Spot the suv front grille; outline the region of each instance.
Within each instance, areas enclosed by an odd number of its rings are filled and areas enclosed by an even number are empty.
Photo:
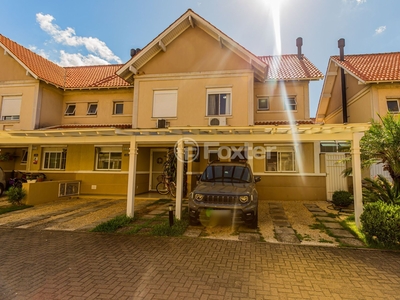
[[[202,202],[206,203],[215,204],[235,204],[240,203],[239,200],[239,196],[232,196],[214,195],[204,195],[204,197],[202,200]]]

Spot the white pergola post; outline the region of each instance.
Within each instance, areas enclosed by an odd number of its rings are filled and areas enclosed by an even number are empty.
[[[137,150],[136,138],[132,136],[130,143],[129,169],[128,180],[127,202],[127,210],[126,215],[129,217],[133,217],[134,215],[135,190],[136,182],[136,174],[137,156],[138,148]]]
[[[250,166],[254,173],[254,169],[253,167],[254,161],[253,159],[254,155],[253,146],[253,142],[248,142],[244,144],[247,145],[247,162],[248,162]]]
[[[362,183],[361,170],[360,147],[360,140],[364,134],[363,132],[353,132],[352,147],[351,153],[352,155],[352,165],[353,181],[354,203],[355,219],[356,225],[359,229],[361,226],[360,217],[363,211],[362,192]]]
[[[179,139],[177,143],[177,165],[176,186],[176,208],[175,215],[176,219],[181,220],[182,206],[183,183],[184,161],[184,143],[183,139]]]

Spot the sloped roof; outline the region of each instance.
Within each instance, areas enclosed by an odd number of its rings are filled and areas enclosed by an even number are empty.
[[[304,125],[313,124],[315,123],[315,119],[313,118],[306,120],[300,120],[292,121],[292,122],[288,120],[280,120],[262,121],[257,121],[256,120],[255,125],[277,125],[275,126],[282,125]]]
[[[74,88],[97,87],[111,87],[130,86],[127,82],[114,73],[123,65],[115,64],[117,65],[109,65],[74,67],[65,67],[66,73],[66,79],[65,88]]]
[[[260,59],[268,65],[267,80],[298,80],[302,79],[317,80],[323,78],[323,74],[302,54],[302,59],[299,59],[297,54],[287,54],[289,55],[269,56],[259,56]]]
[[[61,67],[24,47],[0,34],[0,45],[30,73],[34,77],[57,86],[58,87],[64,87],[64,82],[65,70]]]
[[[197,27],[202,29],[213,38],[220,43],[221,47],[226,47],[251,64],[253,68],[256,78],[264,79],[266,71],[267,65],[255,55],[232,39],[213,25],[190,9],[188,9],[185,13],[155,38],[138,53],[129,60],[121,69],[117,71],[117,74],[126,80],[131,82],[136,71],[140,69],[143,66],[157,54],[161,51],[166,51],[170,43],[186,30],[191,27]]]
[[[26,48],[0,34],[0,45],[35,78],[64,89],[89,88],[95,88],[126,87],[131,85],[114,73],[123,65],[106,65],[94,66],[72,67],[62,67],[48,60]]]
[[[377,82],[389,82],[400,81],[400,52],[395,52],[391,53],[364,54],[354,55],[345,55],[344,61],[340,61],[340,56],[332,56],[331,60],[364,83]]]

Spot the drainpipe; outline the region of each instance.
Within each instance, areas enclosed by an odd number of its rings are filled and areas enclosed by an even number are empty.
[[[342,100],[342,106],[343,120],[343,124],[347,124],[348,122],[347,109],[346,88],[346,84],[345,73],[343,68],[341,68],[341,80]],[[344,55],[345,39],[342,38],[338,40],[338,47],[340,50],[340,61],[344,61]]]

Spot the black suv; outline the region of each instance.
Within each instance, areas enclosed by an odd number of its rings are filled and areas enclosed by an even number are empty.
[[[247,162],[214,162],[209,164],[199,179],[198,185],[189,196],[189,220],[191,225],[197,225],[204,220],[208,219],[213,216],[231,218],[233,223],[241,222],[252,228],[257,228],[258,224],[258,194],[255,185],[260,180],[260,176],[253,176],[251,168]]]

